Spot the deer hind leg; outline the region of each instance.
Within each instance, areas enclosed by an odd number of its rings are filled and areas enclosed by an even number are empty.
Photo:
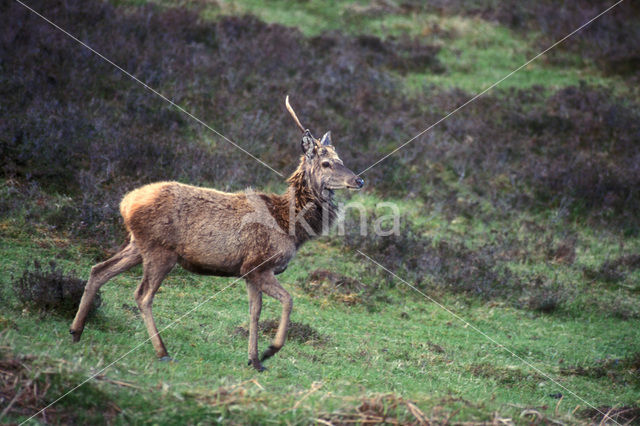
[[[262,304],[262,293],[259,289],[259,284],[253,280],[247,279],[247,289],[249,300],[250,319],[249,330],[248,353],[249,360],[247,365],[253,365],[254,368],[259,371],[264,371],[264,367],[262,366],[258,357],[258,327]]]
[[[177,261],[177,255],[169,250],[161,249],[155,249],[149,253],[145,253],[143,260],[143,276],[142,280],[133,294],[140,310],[141,314],[157,356],[161,359],[169,359],[167,350],[160,336],[155,323],[152,312],[152,305],[155,294],[159,288],[163,280],[175,265]]]
[[[277,333],[272,343],[263,353],[260,360],[263,361],[269,358],[275,354],[283,347],[285,343],[290,320],[290,316],[293,305],[292,299],[289,293],[282,287],[273,274],[273,272],[270,272],[263,274],[262,291],[268,295],[278,300],[282,305],[282,314]]]
[[[91,270],[90,277],[85,287],[76,316],[70,327],[73,342],[79,342],[85,325],[86,318],[91,306],[91,304],[98,290],[109,280],[115,276],[141,263],[142,259],[141,253],[132,240],[126,246],[115,255],[109,259],[93,266]]]

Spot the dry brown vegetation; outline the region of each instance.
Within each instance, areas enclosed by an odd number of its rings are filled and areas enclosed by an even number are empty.
[[[302,285],[303,290],[315,297],[322,296],[328,296],[347,305],[355,305],[363,302],[363,295],[366,285],[356,279],[331,271],[323,269],[316,269],[310,273],[307,279]]]
[[[601,406],[596,409],[591,408],[583,410],[581,414],[593,424],[605,424],[610,421],[614,421],[619,424],[633,424],[640,419],[640,407],[636,406],[621,406],[617,407],[605,406]]]
[[[525,385],[534,388],[541,382],[545,380],[545,378],[537,373],[533,372],[525,372],[517,368],[497,367],[488,363],[478,363],[470,366],[470,371],[474,376],[492,379],[499,383],[508,387],[519,386]]]
[[[428,425],[432,423],[430,419],[413,403],[398,396],[393,394],[374,396],[367,398],[363,398],[354,410],[342,412],[333,413],[327,416],[323,421],[333,425],[362,424],[393,424],[416,425]]]
[[[34,358],[26,356],[19,357],[5,351],[6,348],[0,347],[0,421],[6,416],[15,416],[19,415],[28,416],[36,415],[36,419],[45,424],[74,424],[99,419],[110,424],[121,409],[109,400],[109,398],[92,384],[88,384],[79,397],[73,396],[63,403],[41,410],[74,385],[74,377],[66,372],[60,370],[60,366],[51,365],[43,366],[34,362]],[[89,395],[91,403],[84,400]],[[122,381],[118,385],[128,385]]]

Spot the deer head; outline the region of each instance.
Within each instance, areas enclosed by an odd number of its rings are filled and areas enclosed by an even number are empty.
[[[307,177],[310,188],[317,194],[328,195],[332,195],[334,190],[339,189],[360,189],[364,184],[364,180],[358,176],[345,166],[336,151],[331,139],[331,132],[325,133],[323,137],[319,140],[314,137],[309,130],[303,127],[290,104],[287,96],[285,102],[287,108],[297,125],[303,133],[301,141],[301,147],[304,154],[301,167]]]

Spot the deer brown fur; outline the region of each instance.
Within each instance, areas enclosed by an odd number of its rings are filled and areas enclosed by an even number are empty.
[[[333,201],[334,190],[344,188],[361,188],[363,181],[343,165],[332,145],[329,132],[319,141],[306,129],[302,139],[303,154],[297,169],[288,180],[289,186],[284,194],[269,194],[251,191],[229,193],[172,182],[160,182],[147,185],[128,193],[121,202],[120,209],[129,237],[128,243],[113,257],[92,267],[78,311],[70,329],[74,343],[80,339],[91,302],[99,288],[112,278],[138,264],[143,263],[143,277],[134,295],[157,355],[160,359],[170,359],[155,324],[152,313],[153,298],[165,277],[177,263],[191,272],[208,275],[242,277],[246,280],[250,309],[249,346],[249,364],[260,371],[264,370],[261,361],[277,353],[285,343],[293,299],[274,276],[284,271],[301,244],[319,234],[333,221],[337,209]],[[262,292],[276,299],[282,304],[282,316],[276,336],[262,357],[258,358],[257,338],[258,324],[262,303]],[[287,107],[300,127],[299,121],[287,102]]]

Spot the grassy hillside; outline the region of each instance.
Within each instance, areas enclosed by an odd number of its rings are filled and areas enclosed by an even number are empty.
[[[0,422],[21,422],[80,385],[31,422],[36,423],[385,423],[600,423],[624,423],[640,419],[640,200],[639,9],[627,2],[374,167],[369,166],[608,6],[606,2],[578,2],[553,9],[551,3],[439,2],[272,1],[154,2],[132,0],[107,2],[39,1],[28,4],[286,176],[297,165],[299,134],[282,104],[289,93],[303,123],[318,134],[330,129],[343,162],[366,179],[365,191],[338,195],[341,201],[361,201],[372,221],[384,213],[377,203],[394,202],[401,212],[400,234],[386,237],[360,236],[356,212],[347,212],[343,236],[336,231],[304,246],[280,280],[295,298],[289,342],[260,375],[246,366],[247,302],[243,281],[195,276],[177,268],[167,277],[153,305],[156,320],[175,363],[158,363],[131,293],[142,275],[139,267],[114,279],[101,290],[102,301],[78,345],[70,345],[68,315],[25,300],[17,284],[36,259],[48,270],[51,260],[69,276],[86,278],[91,265],[111,255],[125,237],[116,209],[123,193],[146,182],[169,179],[231,191],[252,187],[282,192],[285,181],[16,3],[1,2],[0,84],[0,261]],[[280,310],[278,302],[266,298],[260,347],[267,346]]]

